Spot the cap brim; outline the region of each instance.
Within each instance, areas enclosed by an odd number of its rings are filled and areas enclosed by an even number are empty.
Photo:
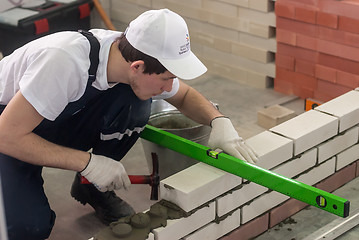
[[[184,57],[180,59],[173,60],[169,59],[158,59],[158,60],[166,69],[177,77],[181,79],[188,80],[193,79],[200,76],[206,72],[207,70],[206,66],[191,52],[189,52],[186,57]]]

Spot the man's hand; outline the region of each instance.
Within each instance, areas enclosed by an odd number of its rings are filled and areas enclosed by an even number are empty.
[[[107,157],[99,155],[92,154],[88,164],[85,169],[80,172],[80,174],[93,184],[98,190],[103,192],[123,188],[128,189],[131,184],[130,180],[123,165],[119,162]]]
[[[223,117],[219,117],[212,120],[211,124],[212,128],[209,139],[208,143],[209,147],[213,149],[219,148],[230,155],[250,163],[255,163],[258,159],[254,152],[245,142],[238,134],[234,128],[229,118]]]

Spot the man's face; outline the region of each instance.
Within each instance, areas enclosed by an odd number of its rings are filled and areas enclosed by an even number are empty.
[[[132,88],[137,97],[141,99],[142,100],[146,100],[150,98],[160,94],[165,91],[169,92],[170,91],[172,90],[172,86],[173,80],[176,76],[175,76],[171,73],[167,71],[161,74],[144,74],[142,73],[138,75],[130,80],[130,85]]]

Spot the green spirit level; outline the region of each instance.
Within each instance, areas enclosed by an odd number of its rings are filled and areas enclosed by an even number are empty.
[[[280,175],[224,153],[219,153],[207,147],[149,125],[147,125],[141,135],[142,138],[200,161],[253,182],[291,197],[334,214],[346,218],[349,214],[350,202],[347,200],[322,190]]]

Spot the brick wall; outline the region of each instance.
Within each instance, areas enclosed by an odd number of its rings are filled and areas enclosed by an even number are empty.
[[[306,204],[279,193],[202,163],[199,163],[161,181],[160,188],[161,198],[175,203],[187,211],[196,211],[190,217],[169,221],[167,226],[153,230],[151,238],[156,240],[173,239],[217,239],[223,237],[223,239],[248,239],[256,236],[279,223],[307,206]],[[306,184],[315,186],[326,191],[331,192],[358,176],[357,168],[359,152],[359,91],[352,90],[336,98],[270,129],[248,139],[247,143],[259,154],[259,160],[257,165]]]
[[[189,28],[191,40],[191,45],[192,49],[208,68],[210,73],[220,75],[235,81],[262,88],[273,86],[273,81],[275,74],[274,56],[276,51],[274,2],[271,0],[242,0],[238,1],[230,0],[184,0],[180,1],[174,0],[148,0],[140,1],[132,0],[116,1],[102,0],[104,7],[108,12],[113,22],[117,29],[123,31],[127,26],[130,21],[146,10],[153,9],[167,8],[176,12],[185,18]]]
[[[346,0],[339,1],[333,0],[308,0],[304,1],[284,0],[277,0],[275,12],[277,17],[277,42],[275,90],[287,94],[294,94],[303,98],[311,97],[323,101],[327,101],[336,97],[358,86],[359,84],[359,50],[358,46],[359,38],[359,2]]]
[[[357,45],[359,38],[359,1],[347,0],[338,1],[334,0],[276,0],[185,0],[181,1],[171,0],[126,0],[120,1],[100,0],[118,30],[124,30],[130,21],[143,12],[150,9],[168,8],[183,16],[188,24],[191,37],[192,49],[206,65],[211,73],[220,75],[232,80],[256,87],[265,88],[273,86],[275,90],[287,94],[293,94],[303,98],[313,98],[324,102],[332,99],[358,86],[359,82],[359,49]],[[93,25],[103,27],[94,10]]]

